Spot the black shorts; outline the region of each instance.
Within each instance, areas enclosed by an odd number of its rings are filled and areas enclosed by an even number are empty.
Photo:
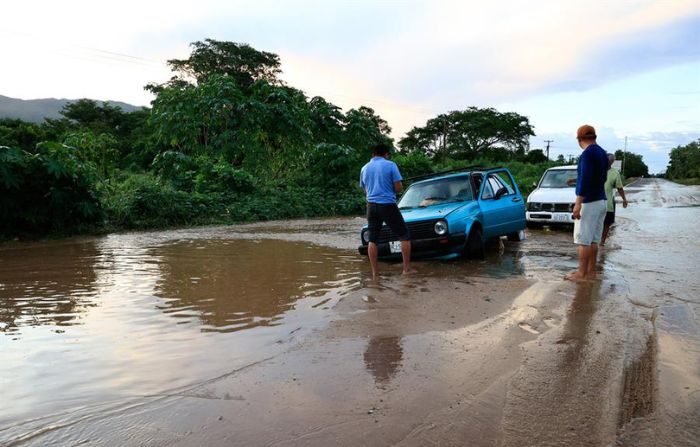
[[[615,213],[613,210],[612,212],[608,211],[605,216],[604,224],[607,225],[612,225],[615,221]]]
[[[386,223],[389,228],[399,237],[399,240],[410,240],[409,232],[402,215],[396,204],[386,204],[368,203],[367,208],[367,216],[369,236],[369,242],[377,243],[383,223]]]

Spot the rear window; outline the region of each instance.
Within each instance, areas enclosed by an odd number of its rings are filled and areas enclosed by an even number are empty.
[[[550,170],[546,171],[540,183],[539,187],[544,188],[558,188],[575,187],[577,178],[577,172],[574,168],[570,170]]]

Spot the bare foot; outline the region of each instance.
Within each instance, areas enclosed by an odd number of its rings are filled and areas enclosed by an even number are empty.
[[[575,282],[581,282],[586,280],[585,276],[583,275],[577,270],[578,271],[572,272],[564,276],[564,279]]]
[[[416,269],[412,268],[407,269],[403,270],[403,275],[410,275],[418,273]]]

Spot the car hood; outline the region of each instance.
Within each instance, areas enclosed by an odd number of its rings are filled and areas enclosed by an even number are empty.
[[[549,203],[575,203],[576,197],[575,188],[571,187],[565,188],[539,188],[533,191],[529,196],[527,200],[528,203],[532,202]]]
[[[406,222],[443,218],[458,209],[476,202],[453,202],[455,203],[438,204],[421,208],[405,209],[401,210],[403,216]]]

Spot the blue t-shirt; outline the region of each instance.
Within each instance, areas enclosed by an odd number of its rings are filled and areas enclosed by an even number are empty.
[[[606,200],[605,187],[605,183],[607,179],[608,161],[607,152],[596,144],[590,144],[583,152],[578,161],[577,170],[578,174],[576,188],[576,196],[583,196],[583,203],[587,203],[602,200]]]
[[[362,169],[360,175],[360,186],[366,191],[368,203],[389,204],[396,203],[396,196],[394,187],[394,183],[403,180],[397,166],[394,162],[387,160],[383,157],[375,156]]]

